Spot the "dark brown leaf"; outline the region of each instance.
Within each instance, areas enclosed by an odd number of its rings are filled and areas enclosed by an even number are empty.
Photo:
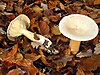
[[[48,34],[49,34],[50,30],[50,26],[49,28],[48,24],[45,23],[47,22],[41,21],[39,22],[39,26],[41,34],[45,35]]]
[[[94,55],[89,58],[85,58],[80,60],[80,67],[81,67],[83,71],[93,71],[97,69],[99,66],[100,68],[100,55]]]

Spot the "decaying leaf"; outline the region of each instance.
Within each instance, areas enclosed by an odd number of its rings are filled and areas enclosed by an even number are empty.
[[[78,66],[76,75],[85,75],[84,71],[79,67]]]
[[[93,49],[95,50],[94,53],[96,54],[100,54],[100,43],[96,44],[96,47]]]
[[[0,10],[3,11],[4,11],[6,7],[6,3],[0,2]]]
[[[100,18],[96,18],[98,19],[94,19],[96,23],[100,23]]]
[[[79,52],[76,56],[81,58],[84,57],[88,57],[92,55],[92,50],[90,49],[85,52]]]
[[[30,59],[34,61],[38,60],[41,56],[41,55],[29,54],[25,54],[25,58],[28,59]]]
[[[49,19],[53,22],[57,22],[60,18],[60,16],[58,15],[54,16],[50,16]]]
[[[5,15],[6,15],[7,18],[11,19],[11,20],[15,18],[15,14],[6,12],[2,13]]]
[[[48,34],[49,34],[50,30],[49,26],[47,26],[49,25],[45,23],[47,22],[41,21],[39,22],[39,26],[41,34],[45,35]]]
[[[58,26],[55,26],[51,28],[51,32],[55,35],[60,35],[61,33]]]
[[[10,70],[7,74],[8,75],[21,75],[22,73],[22,71],[18,69],[12,69],[14,70]]]
[[[80,61],[80,65],[79,65],[82,69],[84,71],[95,71],[99,66],[100,68],[100,55],[93,55],[89,58],[85,58],[81,60]]]
[[[24,59],[21,61],[16,63],[16,64],[25,68],[26,68],[26,72],[27,71],[32,75],[36,75],[39,71],[38,70],[33,64],[32,60],[28,59]]]
[[[61,41],[65,42],[69,42],[69,39],[66,37],[61,35],[61,37],[60,35],[57,39],[57,42]]]
[[[1,28],[0,29],[0,35],[5,34],[7,33]]]
[[[48,10],[48,8],[47,4],[41,3],[41,7],[45,10]]]
[[[10,57],[14,56],[17,52],[18,48],[18,44],[17,44],[13,46],[11,51],[6,55],[9,57]]]
[[[94,0],[94,4],[93,2],[94,5],[99,5],[100,3],[100,1],[98,0]]]
[[[69,45],[70,39],[62,35],[60,31],[59,30],[58,25],[61,19],[65,16],[72,14],[81,14],[86,15],[92,18],[97,24],[100,30],[100,6],[100,1],[98,0],[0,0],[0,75],[94,75],[98,74],[97,75],[100,73],[96,73],[98,70],[100,66],[100,40],[100,35],[99,37],[100,31],[99,31],[97,37],[92,40],[88,41],[82,41],[79,54],[74,55],[72,54],[70,48],[69,50]],[[28,16],[31,22],[30,23],[30,27],[28,30],[34,33],[34,32],[44,36],[48,38],[52,41],[52,44],[48,49],[44,47],[37,43],[35,43],[31,41],[25,37],[24,36],[20,36],[16,41],[12,41],[8,40],[8,38],[6,34],[7,28],[10,23],[16,16],[21,15],[19,14],[24,14]],[[36,37],[35,35],[35,39],[40,39]],[[12,39],[14,38],[12,37],[11,37]]]
[[[36,5],[33,7],[31,8],[36,12],[42,12],[43,10],[43,9]]]

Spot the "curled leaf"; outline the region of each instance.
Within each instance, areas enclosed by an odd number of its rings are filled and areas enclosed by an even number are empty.
[[[45,23],[47,22],[41,21],[39,22],[39,26],[41,34],[45,35],[48,34],[49,34],[50,30],[50,26],[49,28],[48,24]]]

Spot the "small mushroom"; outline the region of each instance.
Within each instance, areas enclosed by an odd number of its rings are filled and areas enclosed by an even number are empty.
[[[24,35],[25,36],[32,41],[38,43],[42,45],[45,41],[49,41],[48,42],[46,47],[49,47],[52,43],[49,39],[44,37],[44,36],[37,34],[31,32],[26,29],[30,27],[30,20],[26,15],[22,14],[20,14],[20,15],[15,18],[15,19],[11,21],[8,27],[7,32],[7,36],[10,40],[15,41],[15,37],[16,38],[19,36]],[[38,37],[38,39],[35,38]]]
[[[82,41],[87,41],[92,39],[96,37],[98,33],[99,29],[98,31],[98,27],[94,20],[87,16],[79,14],[72,14],[67,16],[66,16],[63,18],[62,19],[59,24],[59,28],[62,34],[67,37],[71,39],[69,46],[73,54],[76,54],[79,50],[81,40]]]

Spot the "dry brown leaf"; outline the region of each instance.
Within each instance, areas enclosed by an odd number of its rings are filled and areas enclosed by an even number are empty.
[[[96,23],[100,23],[100,18],[96,18],[98,19],[94,19]]]
[[[81,67],[83,71],[93,71],[97,69],[99,66],[100,68],[100,55],[93,55],[89,58],[85,58],[80,60],[79,68],[80,67]]]
[[[29,48],[29,43],[27,38],[25,36],[22,41],[22,45],[23,49]]]
[[[8,2],[6,7],[7,11],[13,11],[13,7],[14,3],[13,1],[10,1]]]
[[[52,9],[56,7],[56,3],[53,2],[55,1],[49,1],[48,4],[49,9]]]
[[[21,75],[22,73],[22,71],[17,69],[12,69],[14,70],[10,70],[7,74],[8,75]]]
[[[59,5],[62,10],[66,9],[65,8],[65,6],[60,2],[59,1]]]
[[[27,70],[27,72],[28,70],[31,75],[35,75],[39,72],[37,68],[33,65],[33,61],[29,59],[23,59],[22,61],[15,63],[18,65],[26,68]]]
[[[35,61],[39,59],[41,56],[42,55],[38,55],[30,54],[25,54],[25,58],[28,59]]]
[[[81,9],[80,14],[86,15],[90,14],[85,10]]]
[[[100,54],[100,43],[96,44],[96,47],[93,49],[95,50],[94,53],[96,54]]]
[[[0,2],[0,10],[3,11],[4,11],[6,7],[6,3]]]
[[[93,1],[95,0],[82,0],[86,3],[85,4],[89,5],[93,5]]]
[[[60,35],[61,33],[58,26],[55,26],[51,28],[51,30],[52,34],[56,35]]]
[[[71,14],[76,14],[77,12],[73,10],[68,6],[65,7],[65,12]]]
[[[27,5],[25,5],[23,9],[22,13],[26,15],[30,18],[30,20],[34,18],[34,12],[35,14],[34,10]]]
[[[58,15],[54,16],[56,15],[53,16],[53,15],[48,18],[53,22],[57,22],[60,18],[60,16]]]
[[[40,60],[41,58],[41,60],[45,65],[50,66],[51,64],[52,63],[48,63],[44,54],[40,48],[39,52],[41,56]]]
[[[49,34],[50,30],[50,26],[49,28],[48,24],[45,23],[47,22],[41,21],[40,20],[39,25],[40,31],[42,35],[44,35]]]
[[[15,44],[12,48],[12,49],[7,55],[7,57],[11,57],[15,55],[17,52],[18,48],[18,44]]]
[[[69,42],[69,39],[66,37],[61,35],[61,37],[60,35],[57,39],[57,42],[61,41],[64,42]]]
[[[31,8],[36,12],[42,12],[43,10],[43,9],[36,5],[33,7]]]
[[[79,67],[77,69],[76,75],[85,75],[84,71]]]
[[[94,0],[94,3],[92,4],[96,5],[100,4],[100,0]]]
[[[6,16],[10,19],[14,19],[16,17],[15,14],[11,13],[5,13]]]
[[[13,61],[14,63],[22,60],[23,60],[23,55],[20,53],[16,53],[13,60],[15,61]]]

